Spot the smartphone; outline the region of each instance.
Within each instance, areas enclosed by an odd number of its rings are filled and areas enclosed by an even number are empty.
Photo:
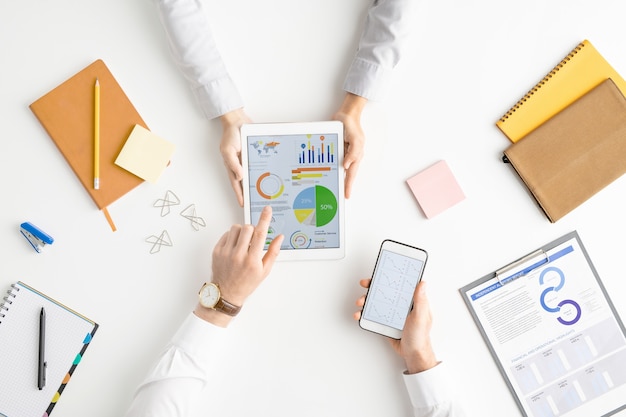
[[[425,250],[392,240],[387,239],[382,242],[374,269],[371,282],[367,292],[365,302],[359,323],[361,328],[395,339],[400,339],[408,313],[411,311],[414,291],[422,277],[428,255]]]

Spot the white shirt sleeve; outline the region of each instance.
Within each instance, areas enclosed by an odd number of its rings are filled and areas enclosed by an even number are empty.
[[[208,18],[202,7],[201,0],[154,0],[175,62],[187,80],[206,117],[211,119],[244,106],[243,99],[228,72],[217,47]],[[405,42],[415,21],[416,0],[374,0],[367,16],[356,54],[345,78],[343,88],[346,91],[374,101],[382,99],[389,85],[393,69],[399,62]]]
[[[212,361],[219,357],[218,352],[222,343],[226,329],[215,326],[199,318],[192,312],[186,319],[165,349],[148,375],[137,389],[133,400],[125,416],[130,417],[185,417],[191,415],[201,397],[201,391],[209,380],[209,371],[212,367]]]
[[[454,399],[454,395],[450,387],[450,381],[447,376],[446,369],[443,363],[440,363],[432,369],[415,374],[403,374],[404,380],[413,408],[415,417],[464,417],[465,414],[459,403]]]
[[[244,103],[233,81],[228,73],[215,41],[210,23],[206,14],[201,5],[201,0],[155,0],[159,16],[165,30],[169,45],[175,62],[187,80],[205,115],[210,119],[220,116],[230,111],[243,107]]]
[[[193,414],[202,398],[201,394],[210,377],[209,371],[214,368],[213,363],[218,359],[226,334],[226,329],[211,324],[190,313],[164,350],[147,376],[139,386],[124,417],[186,417]],[[431,369],[417,374],[404,374],[403,378],[414,410],[415,417],[464,417],[465,415],[458,402],[454,400],[444,364],[440,364]]]
[[[358,95],[373,101],[381,100],[388,89],[393,70],[400,60],[402,54],[411,29],[415,25],[417,5],[417,0],[375,0],[368,12],[363,32],[360,39],[356,55],[349,69],[343,85],[345,91]]]

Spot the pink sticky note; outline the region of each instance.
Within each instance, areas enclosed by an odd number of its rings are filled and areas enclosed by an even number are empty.
[[[456,180],[447,163],[442,160],[427,168],[407,180],[408,185],[416,198],[420,206],[427,218],[431,218],[439,214],[452,206],[465,199],[465,195]]]

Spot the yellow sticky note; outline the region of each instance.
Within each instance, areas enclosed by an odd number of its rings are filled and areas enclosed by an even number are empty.
[[[129,136],[115,162],[115,164],[123,168],[137,176],[151,183],[156,183],[164,170],[167,166],[175,149],[175,145],[163,139],[139,125],[136,125]]]

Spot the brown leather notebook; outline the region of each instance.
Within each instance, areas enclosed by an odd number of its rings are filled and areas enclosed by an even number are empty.
[[[613,81],[607,79],[541,125],[518,142],[510,146],[504,153],[504,160],[511,163],[550,221],[554,223],[580,205],[622,175],[626,170],[626,100]]]
[[[139,114],[102,60],[97,60],[31,104],[30,108],[43,126],[99,209],[103,210],[113,229],[114,227],[106,210],[109,205],[144,181],[118,166],[114,162],[129,135],[136,124],[147,127]],[[100,189],[94,190],[94,86],[97,78],[100,85]]]

